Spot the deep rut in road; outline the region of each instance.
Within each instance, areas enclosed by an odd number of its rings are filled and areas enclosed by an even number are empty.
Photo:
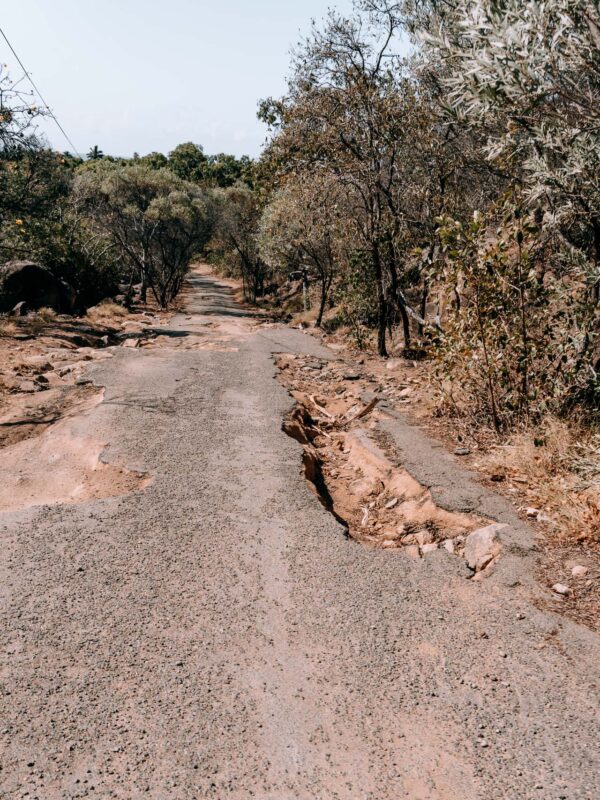
[[[310,356],[285,355],[277,358],[280,380],[297,403],[284,420],[282,427],[286,434],[303,445],[302,461],[305,477],[322,504],[343,527],[349,537],[369,548],[399,550],[416,559],[442,548],[461,557],[468,533],[490,522],[480,517],[446,510],[436,504],[429,490],[413,478],[389,453],[392,449],[377,428],[379,397],[360,397],[354,388],[354,375],[344,382],[345,364],[338,362],[325,362]]]

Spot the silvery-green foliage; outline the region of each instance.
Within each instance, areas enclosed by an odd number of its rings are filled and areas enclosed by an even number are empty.
[[[586,250],[596,263],[600,257],[600,4],[594,0],[460,0],[433,17],[433,22],[422,38],[427,55],[439,65],[446,77],[448,111],[461,122],[487,129],[487,157],[500,161],[524,181],[530,202],[544,204],[547,211],[546,221],[562,229],[574,244]]]

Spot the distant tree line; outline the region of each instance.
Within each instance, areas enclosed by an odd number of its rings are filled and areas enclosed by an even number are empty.
[[[0,75],[4,109],[0,114],[0,262],[27,260],[38,262],[74,289],[80,311],[104,298],[123,293],[132,298],[136,286],[144,303],[150,292],[160,307],[166,308],[181,289],[185,274],[193,258],[203,257],[217,227],[217,210],[223,207],[223,193],[234,190],[247,191],[252,182],[253,161],[224,154],[207,156],[199,145],[184,142],[166,156],[157,152],[128,159],[105,155],[97,144],[91,148],[86,159],[51,150],[35,134],[35,119],[42,112],[23,103],[17,91],[12,93],[9,75]]]

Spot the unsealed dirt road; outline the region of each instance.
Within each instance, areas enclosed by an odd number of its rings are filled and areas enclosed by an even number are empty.
[[[70,421],[69,437],[107,444],[102,461],[147,477],[130,491],[117,482],[112,497],[104,480],[101,496],[64,484],[64,502],[0,513],[2,622],[0,798],[196,798],[280,800],[526,800],[597,800],[600,796],[600,640],[594,633],[532,605],[536,590],[528,581],[532,547],[510,547],[495,575],[481,582],[470,581],[463,561],[441,551],[417,561],[397,551],[369,550],[349,539],[308,488],[299,468],[303,448],[280,430],[292,401],[276,380],[273,352],[298,352],[333,357],[302,332],[256,325],[217,281],[195,274],[187,315],[178,315],[152,347],[115,349],[114,357],[90,368],[89,375],[106,389],[102,402]],[[406,433],[407,466],[451,504],[469,482],[455,469],[436,469],[443,456],[414,431]],[[472,508],[488,503],[484,495],[471,492]]]

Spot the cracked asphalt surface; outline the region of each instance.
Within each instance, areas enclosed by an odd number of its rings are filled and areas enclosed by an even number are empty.
[[[262,800],[504,800],[597,800],[600,796],[600,640],[595,634],[531,603],[540,594],[529,578],[534,554],[529,533],[515,524],[513,540],[497,574],[483,582],[468,581],[464,563],[442,551],[417,562],[396,551],[369,551],[349,539],[308,488],[301,473],[301,446],[281,432],[281,422],[292,401],[276,381],[272,352],[307,352],[335,358],[304,333],[276,327],[257,328],[218,281],[194,274],[188,314],[175,317],[160,349],[121,349],[89,373],[106,391],[103,403],[79,417],[80,433],[108,443],[103,460],[151,473],[154,483],[143,490],[75,505],[40,507],[0,515],[2,637],[0,752],[0,798],[258,798]],[[386,425],[410,467],[450,504],[484,503],[497,518],[510,512],[468,485],[469,478],[449,463],[424,435],[401,422]],[[222,331],[228,338],[205,349],[184,344]]]

